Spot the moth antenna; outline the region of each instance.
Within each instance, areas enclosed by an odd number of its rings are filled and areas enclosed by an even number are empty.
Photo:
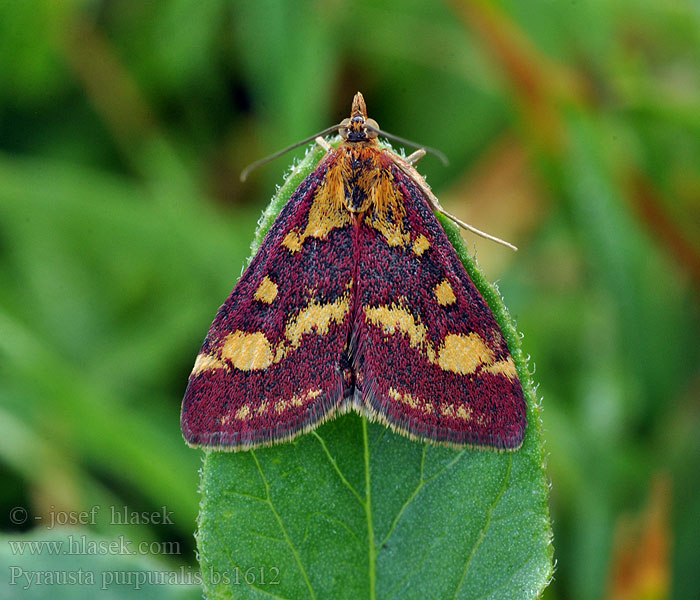
[[[440,212],[460,227],[469,231],[479,236],[490,240],[507,247],[515,251],[519,250],[516,246],[502,239],[482,231],[462,221],[441,208],[440,207]]]
[[[445,155],[437,149],[419,144],[392,134],[390,134],[382,130],[365,123],[365,128],[377,134],[405,145],[424,150],[428,153],[430,153],[437,157],[445,166],[449,166],[449,161]]]
[[[338,130],[341,126],[341,124],[337,124],[321,131],[307,138],[285,148],[273,154],[252,163],[243,170],[240,175],[240,181],[245,182],[249,174],[255,169],[285,154],[290,151],[313,141],[319,136],[323,136]]]

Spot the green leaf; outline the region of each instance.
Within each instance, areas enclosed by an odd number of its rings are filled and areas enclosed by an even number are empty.
[[[2,597],[32,600],[77,600],[107,597],[115,600],[131,598],[137,595],[156,600],[195,600],[201,596],[197,587],[198,575],[194,569],[173,567],[148,555],[145,549],[152,546],[135,543],[126,536],[98,537],[87,529],[57,527],[53,529],[36,529],[29,533],[0,535],[0,585],[7,595]]]
[[[538,402],[517,333],[496,289],[488,283],[469,256],[457,230],[444,220],[443,225],[473,280],[489,304],[506,337],[527,396],[529,426],[521,450],[506,453],[484,450],[459,450],[415,442],[354,414],[338,417],[291,443],[239,453],[206,452],[201,482],[202,501],[197,539],[206,592],[210,598],[490,598],[537,598],[552,574],[552,552]],[[253,245],[254,253],[280,208],[322,155],[314,150],[293,170],[262,218]]]

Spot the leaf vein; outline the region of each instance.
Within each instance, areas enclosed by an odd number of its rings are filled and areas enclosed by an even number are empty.
[[[263,472],[260,464],[254,451],[250,450],[251,455],[254,460],[265,488],[267,501],[270,508],[281,529],[286,542],[291,551],[304,579],[312,599],[316,599],[315,593],[312,587],[306,571],[302,563],[300,555],[294,546],[287,532],[280,515],[272,502],[270,494],[270,486]]]
[[[379,545],[381,546],[385,544],[391,536],[399,520],[410,503],[415,499],[419,492],[425,484],[435,479],[448,470],[462,457],[464,450],[460,451],[450,462],[445,465],[434,474],[427,478],[424,478],[424,472],[427,444],[423,446],[420,469],[420,479],[416,488],[406,501],[397,514],[393,521],[389,531],[382,541]]]
[[[374,441],[371,447],[372,451],[374,451],[387,432],[389,428],[383,428],[382,430]]]
[[[251,588],[261,593],[269,596],[277,600],[292,600],[275,594],[259,587],[254,584],[247,582],[244,577],[244,583]],[[242,568],[233,561],[231,554],[228,548],[226,548],[226,554],[230,563],[239,573],[243,571]],[[225,548],[225,543],[221,534],[219,537],[224,544]],[[231,575],[229,572],[229,576]]]
[[[233,495],[241,497],[266,503],[267,499],[265,498],[233,490],[226,490],[223,495]]]
[[[465,452],[464,450],[461,450],[455,457],[441,468],[434,474],[429,477],[425,480],[426,483],[438,477],[451,468],[461,459]]]
[[[417,486],[401,507],[393,520],[390,528],[386,535],[379,545],[382,546],[387,543],[387,542],[393,533],[396,526],[409,504],[414,500],[425,483],[424,474],[424,469],[427,445],[423,445],[423,448],[421,457],[419,481]]]
[[[345,476],[330,453],[322,437],[314,430],[311,433],[318,439],[328,459],[344,485],[351,491],[360,504],[364,506],[365,502]]]
[[[394,595],[404,583],[406,581],[413,575],[420,573],[425,562],[431,556],[433,548],[437,545],[437,541],[443,539],[445,535],[443,535],[433,541],[428,549],[428,551],[424,553],[417,566],[407,571],[405,575],[400,579],[388,593],[387,598],[395,597]]]
[[[456,600],[460,590],[465,580],[472,561],[484,539],[487,531],[491,523],[491,517],[496,507],[500,501],[508,486],[512,465],[512,456],[509,456],[509,460],[507,470],[504,479],[503,485],[490,507],[486,516],[486,521],[476,542],[467,560],[453,597]]]
[[[375,600],[376,596],[376,556],[375,539],[373,525],[373,518],[371,504],[371,487],[370,466],[369,445],[367,419],[364,415],[362,418],[365,473],[365,489],[366,499],[364,503],[367,521],[368,533],[368,551],[369,583],[370,600]]]
[[[268,540],[279,543],[285,544],[286,540],[282,538],[278,538],[271,536],[266,535],[252,530],[248,530],[248,533],[253,536],[263,539]]]
[[[318,515],[332,523],[336,523],[340,526],[344,528],[358,543],[361,547],[363,542],[360,538],[346,523],[341,520],[316,510],[313,514]]]

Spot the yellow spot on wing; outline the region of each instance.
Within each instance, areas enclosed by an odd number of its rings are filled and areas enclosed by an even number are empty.
[[[451,371],[462,375],[474,373],[481,364],[491,365],[494,360],[493,352],[479,335],[475,333],[465,334],[448,334],[443,341],[438,353],[438,364],[444,370]]]
[[[484,370],[490,373],[503,375],[511,381],[517,377],[517,371],[511,356],[506,359],[499,361],[488,367]]]
[[[298,347],[301,342],[301,337],[305,334],[311,333],[315,330],[317,334],[324,335],[328,333],[331,322],[342,323],[345,319],[349,311],[349,294],[345,295],[330,303],[320,304],[313,300],[292,319],[287,324],[285,330],[285,337],[293,347]]]
[[[391,399],[406,404],[412,408],[417,409],[429,414],[432,414],[434,410],[432,403],[421,399],[408,393],[402,393],[398,390],[394,388],[389,388],[389,395]]]
[[[430,243],[428,239],[424,235],[420,234],[414,241],[412,249],[415,254],[420,257],[424,252],[430,248]]]
[[[392,304],[391,306],[364,307],[364,311],[368,322],[373,325],[382,327],[385,334],[403,333],[408,336],[411,347],[416,347],[424,345],[427,339],[427,331],[425,327],[422,323],[416,321],[414,317],[410,312],[403,308]]]
[[[254,295],[254,299],[267,304],[271,304],[277,296],[278,292],[278,285],[274,282],[266,275],[261,282]]]
[[[237,410],[235,414],[235,418],[241,420],[245,420],[251,412],[249,407],[247,406],[249,405],[243,405],[242,407]]]
[[[290,402],[292,406],[297,407],[303,406],[306,402],[315,398],[321,394],[321,389],[316,389],[314,390],[310,390],[303,394],[299,395],[295,395],[291,398]]]
[[[413,396],[411,394],[405,393],[403,396],[403,403],[408,404],[411,408],[415,408],[414,409],[419,407],[419,401]]]
[[[274,356],[271,345],[265,335],[261,332],[248,333],[240,331],[236,331],[227,335],[221,348],[221,358],[230,360],[234,367],[243,371],[266,369],[273,361]]]
[[[456,413],[457,417],[463,419],[463,420],[467,420],[471,419],[472,411],[470,408],[466,408],[464,407],[466,406],[460,405],[457,409]]]
[[[282,242],[282,245],[286,247],[292,254],[301,250],[303,240],[301,236],[295,230],[291,230],[287,235]]]
[[[293,229],[287,234],[282,243],[292,254],[300,251],[306,239],[310,237],[321,239],[325,239],[331,231],[351,224],[352,220],[344,205],[345,189],[345,183],[349,178],[349,167],[344,160],[339,160],[336,164],[330,166],[323,181],[316,191],[308,215],[306,226],[303,231]]]
[[[285,338],[273,345],[263,332],[248,333],[237,330],[225,337],[220,349],[220,359],[213,355],[199,354],[193,370],[193,376],[201,371],[219,368],[228,368],[226,361],[230,361],[233,367],[242,371],[263,370],[275,363],[279,363],[293,350],[300,346],[303,335],[315,332],[318,336],[327,334],[332,322],[340,324],[345,320],[349,311],[349,292],[330,303],[321,304],[313,300],[293,318],[288,321],[285,330]],[[308,394],[321,394],[320,390],[310,390]]]
[[[483,372],[506,376],[510,380],[517,379],[517,372],[511,356],[496,362],[494,353],[481,336],[474,332],[467,334],[447,334],[436,352],[427,334],[427,328],[406,309],[393,304],[389,306],[364,307],[366,323],[382,328],[385,335],[393,335],[399,333],[407,336],[410,346],[424,353],[427,360],[445,370],[462,375],[474,374],[479,368]],[[394,400],[409,403],[408,399],[398,391],[391,389],[390,395]],[[441,408],[443,414],[448,415],[447,410],[454,410],[444,405]]]
[[[292,396],[292,398],[288,400],[280,400],[275,405],[275,409],[278,414],[281,414],[291,408],[298,408],[302,406],[307,402],[314,399],[319,396],[322,392],[320,389],[312,389],[301,394]]]
[[[443,416],[454,418],[458,418],[464,420],[472,420],[472,409],[461,404],[455,408],[456,404],[448,403],[444,404],[440,407],[440,411]]]
[[[448,280],[444,279],[434,288],[434,292],[438,302],[440,305],[445,306],[452,304],[456,301],[456,297],[452,288]]]
[[[191,374],[193,376],[198,375],[200,372],[214,370],[220,368],[227,368],[227,365],[220,360],[215,356],[208,354],[198,354],[193,370]]]

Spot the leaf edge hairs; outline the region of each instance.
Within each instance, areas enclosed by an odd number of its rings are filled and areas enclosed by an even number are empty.
[[[461,226],[505,245],[509,244],[473,228],[446,213],[413,165],[426,153],[420,150],[405,159],[378,144],[379,125],[369,118],[361,92],[353,98],[351,116],[336,126],[342,140],[335,149],[320,136],[315,139],[327,152],[286,203],[232,293],[218,311],[193,368],[182,405],[181,424],[184,437],[189,446],[236,451],[288,441],[319,426],[332,416],[353,410],[413,439],[458,447],[516,450],[522,445],[527,423],[524,392],[506,341],[488,305],[466,271],[433,211],[440,212]]]

